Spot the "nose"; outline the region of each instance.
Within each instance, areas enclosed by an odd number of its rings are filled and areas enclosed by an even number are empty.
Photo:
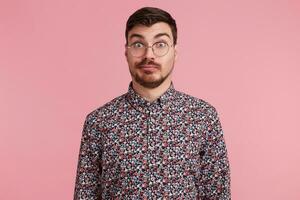
[[[149,58],[154,58],[155,56],[153,52],[153,50],[151,46],[150,46],[146,48],[145,53],[145,57],[151,59]]]

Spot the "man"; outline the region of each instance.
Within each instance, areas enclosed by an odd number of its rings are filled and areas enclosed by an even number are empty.
[[[230,199],[230,176],[228,158],[221,125],[215,108],[205,101],[175,90],[171,79],[171,75],[177,55],[176,45],[177,39],[177,30],[175,21],[169,13],[157,8],[146,7],[138,10],[129,17],[126,28],[126,38],[125,53],[132,79],[127,93],[114,99],[89,114],[85,121],[81,143],[79,157],[74,198],[75,200],[116,199],[187,199],[226,200]]]

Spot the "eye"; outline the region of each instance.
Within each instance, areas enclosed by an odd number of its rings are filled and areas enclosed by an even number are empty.
[[[139,49],[137,48],[143,48],[144,46],[144,44],[139,42],[135,42],[137,43],[133,43],[131,46],[131,47]]]
[[[155,42],[155,47],[158,48],[165,48],[167,45],[167,43],[163,42],[157,42],[156,44]]]

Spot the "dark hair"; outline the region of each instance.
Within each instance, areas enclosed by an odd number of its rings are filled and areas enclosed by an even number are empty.
[[[143,7],[134,12],[128,19],[126,25],[125,38],[126,36],[126,44],[128,44],[128,33],[134,26],[138,25],[142,25],[150,27],[151,26],[156,23],[160,22],[164,22],[168,24],[170,26],[172,33],[174,41],[174,45],[176,45],[177,41],[177,31],[176,22],[169,13],[161,9],[153,7]]]

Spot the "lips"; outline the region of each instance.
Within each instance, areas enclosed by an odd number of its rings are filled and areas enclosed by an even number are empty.
[[[155,65],[140,65],[140,68],[159,68]]]
[[[140,65],[139,68],[143,70],[143,71],[147,73],[151,73],[157,70],[158,70],[158,66],[154,65]]]

